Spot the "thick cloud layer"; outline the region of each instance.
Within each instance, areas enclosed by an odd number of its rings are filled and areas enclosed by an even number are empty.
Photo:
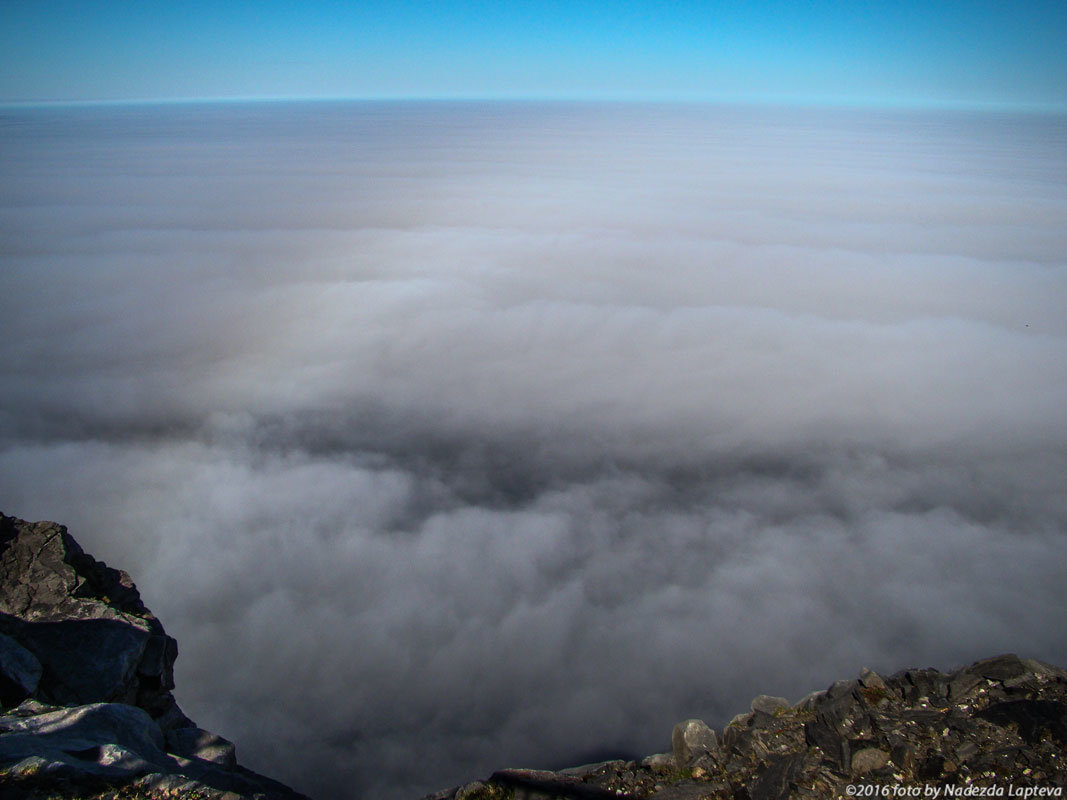
[[[759,691],[796,696],[867,666],[887,671],[921,663],[944,667],[1008,650],[1067,664],[1062,626],[1067,614],[1067,157],[1067,120],[1040,116],[563,105],[278,104],[20,110],[0,114],[0,376],[0,509],[65,522],[92,553],[129,570],[180,645],[178,699],[199,723],[237,740],[242,760],[322,797],[408,798],[509,765],[550,766],[665,749],[673,722],[694,715],[721,725]]]

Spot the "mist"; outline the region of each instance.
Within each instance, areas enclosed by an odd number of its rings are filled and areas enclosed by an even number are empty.
[[[868,667],[954,666],[1005,651],[1067,664],[1067,259],[1067,117],[992,113],[649,105],[316,102],[0,109],[0,510],[25,518],[60,520],[93,555],[128,571],[179,646],[176,698],[191,718],[237,742],[240,761],[320,798],[412,798],[510,766],[553,767],[668,750],[671,725],[691,716],[722,726],[759,692],[798,697]]]

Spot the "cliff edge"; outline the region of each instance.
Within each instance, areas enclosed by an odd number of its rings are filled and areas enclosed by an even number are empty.
[[[143,798],[184,797],[217,800],[308,800],[287,787],[238,765],[233,743],[196,726],[179,708],[172,694],[177,645],[143,603],[130,577],[85,553],[63,526],[49,522],[30,523],[0,514],[0,798]]]

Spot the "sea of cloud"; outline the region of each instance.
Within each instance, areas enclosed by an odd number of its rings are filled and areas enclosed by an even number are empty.
[[[237,741],[241,760],[320,798],[410,798],[508,766],[552,767],[668,749],[672,723],[696,715],[720,726],[759,692],[797,696],[868,666],[888,672],[917,664],[946,668],[1006,650],[1067,664],[1067,163],[1067,119],[1040,115],[608,105],[281,103],[2,109],[0,114],[0,508],[8,515],[63,521],[91,553],[129,571],[180,647],[177,698],[193,719]]]

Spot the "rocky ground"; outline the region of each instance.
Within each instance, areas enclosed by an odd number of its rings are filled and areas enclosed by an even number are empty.
[[[85,553],[62,526],[46,522],[30,523],[0,514],[0,798],[119,798],[151,800],[175,797],[215,800],[307,800],[290,788],[238,766],[233,743],[198,727],[182,713],[171,693],[177,645],[143,603],[129,575],[100,563]]]
[[[906,797],[1062,797],[1067,791],[1067,671],[1035,660],[1004,654],[947,674],[933,669],[906,670],[886,678],[865,669],[856,680],[843,680],[792,705],[783,698],[761,696],[721,731],[714,731],[698,719],[678,723],[672,735],[673,753],[652,755],[639,762],[613,761],[561,771],[503,770],[482,781],[429,795],[423,800],[547,800],[551,798],[653,798],[657,800],[781,800],[785,798]]]

